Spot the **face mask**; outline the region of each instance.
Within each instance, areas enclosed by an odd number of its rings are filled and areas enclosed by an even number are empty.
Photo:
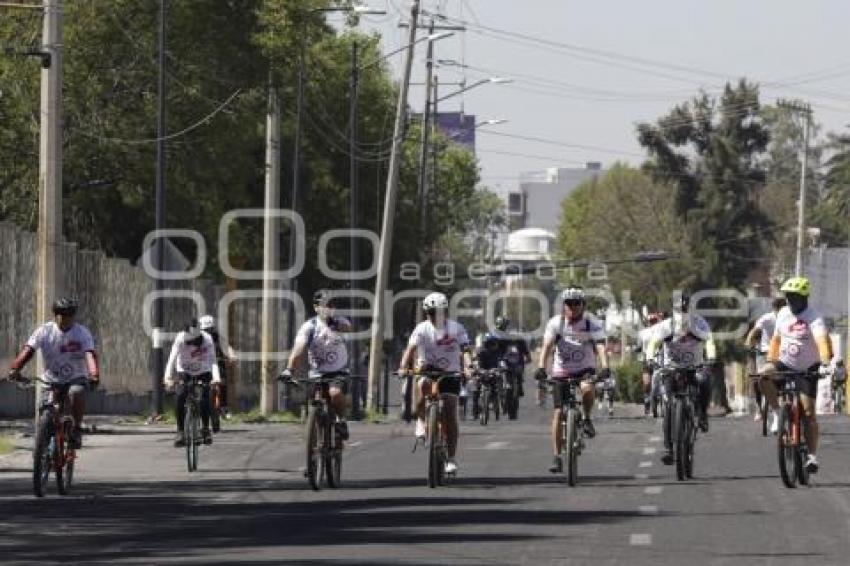
[[[790,295],[787,297],[787,301],[789,308],[793,314],[797,315],[804,311],[807,307],[807,298],[797,295]]]

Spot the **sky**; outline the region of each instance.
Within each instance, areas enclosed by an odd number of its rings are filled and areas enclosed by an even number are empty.
[[[847,24],[850,20],[850,2],[840,0],[656,0],[422,0],[424,10],[468,23],[466,32],[435,42],[436,58],[464,62],[467,82],[496,76],[514,79],[511,84],[486,84],[440,105],[440,111],[460,110],[477,115],[478,120],[505,119],[508,123],[478,129],[477,148],[483,184],[501,192],[517,186],[519,173],[556,166],[577,167],[588,161],[641,163],[644,153],[636,142],[635,124],[656,119],[703,88],[717,93],[727,81],[746,77],[762,85],[762,103],[773,103],[778,97],[810,101],[822,132],[847,130],[850,119],[850,55]],[[397,26],[409,18],[410,0],[362,0],[369,7],[387,9],[387,16],[365,16],[359,28],[382,33],[385,53],[406,44],[408,31]],[[464,70],[458,66],[442,65],[436,70],[441,84],[462,80]],[[425,43],[417,44],[412,82],[423,82],[425,72]],[[422,86],[412,85],[409,102],[416,113],[422,109],[425,93]],[[391,58],[396,77],[401,77],[402,56]],[[445,86],[440,95],[455,87]]]

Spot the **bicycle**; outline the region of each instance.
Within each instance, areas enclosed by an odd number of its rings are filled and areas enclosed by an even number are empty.
[[[584,440],[578,432],[582,429],[583,419],[580,408],[581,396],[579,389],[581,381],[595,378],[595,372],[585,372],[585,373],[563,379],[546,379],[545,383],[553,387],[562,386],[563,397],[561,401],[560,412],[561,456],[568,486],[575,486],[578,479],[578,459],[585,446]]]
[[[507,415],[509,420],[517,420],[519,404],[519,388],[518,379],[521,379],[521,374],[517,375],[516,371],[512,369],[505,360],[500,360],[499,367],[502,377],[501,397],[503,413]]]
[[[666,449],[673,448],[678,482],[693,478],[695,455],[695,444],[699,428],[696,417],[696,401],[697,393],[696,372],[704,368],[705,364],[700,364],[690,368],[679,367],[665,368],[665,393],[667,397],[665,401],[663,426],[665,434]]]
[[[13,379],[20,387],[33,387],[36,381],[48,388],[39,405],[38,414],[38,422],[33,453],[33,487],[35,496],[44,498],[51,470],[55,476],[59,495],[68,495],[73,482],[75,462],[77,458],[75,446],[68,441],[73,435],[76,424],[74,419],[67,411],[66,403],[69,390],[73,383],[56,384],[39,377],[27,377],[21,376]]]
[[[331,385],[342,385],[353,377],[346,372],[335,372],[323,374],[311,372],[308,378],[290,381],[300,385],[306,384],[310,389],[307,397],[309,405],[305,428],[305,449],[306,465],[305,474],[312,489],[318,492],[324,482],[329,488],[341,488],[342,455],[344,448],[344,442],[340,430],[336,427],[337,417],[331,406],[330,389]]]
[[[604,408],[605,409],[609,418],[612,418],[614,414],[614,400],[616,384],[616,380],[613,374],[606,380],[600,380],[596,382],[595,393],[598,405],[598,409],[601,413]]]
[[[763,392],[760,395],[760,401],[757,405],[757,409],[759,412],[759,416],[761,423],[761,435],[765,437],[768,435],[768,404],[767,399]],[[753,381],[753,388],[760,388],[760,374],[750,374],[749,378]]]
[[[434,370],[418,371],[417,374],[431,380],[431,386],[426,397],[427,428],[426,428],[428,452],[427,477],[429,488],[446,485],[449,475],[445,471],[445,465],[449,458],[448,449],[447,427],[445,422],[447,411],[445,400],[454,394],[441,392],[444,388],[451,388],[449,381],[459,385],[461,374]],[[400,379],[412,380],[412,374],[406,372],[394,374]]]
[[[782,386],[778,392],[780,397],[779,420],[779,428],[777,436],[777,454],[781,480],[786,487],[795,488],[798,482],[802,485],[809,485],[809,472],[806,468],[805,464],[808,454],[808,440],[810,435],[809,420],[805,415],[798,389],[798,379],[814,378],[821,378],[819,374],[813,372],[799,371],[779,371],[768,375],[760,374],[751,374],[751,376],[768,377],[780,376],[784,378]]]
[[[503,374],[501,370],[495,369],[489,369],[487,370],[477,370],[476,373],[479,379],[480,394],[478,411],[479,421],[482,426],[486,426],[489,422],[491,407],[495,418],[498,421],[500,417],[500,409],[502,402],[503,391],[502,386]]]
[[[203,397],[204,388],[210,385],[199,376],[188,376],[184,381],[184,386],[189,388],[185,402],[183,436],[186,450],[187,468],[190,473],[198,470],[199,448],[203,441],[201,430],[201,411],[200,407]],[[211,420],[213,411],[211,409]]]
[[[833,381],[832,390],[833,410],[836,415],[844,414],[846,402],[845,392],[846,384],[845,380],[838,381]]]

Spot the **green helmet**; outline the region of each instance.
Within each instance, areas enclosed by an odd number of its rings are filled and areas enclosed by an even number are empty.
[[[808,279],[804,277],[793,277],[784,282],[780,290],[784,293],[792,293],[807,297],[810,295],[810,283]]]

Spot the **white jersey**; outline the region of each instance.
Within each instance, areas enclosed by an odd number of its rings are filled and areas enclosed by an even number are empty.
[[[320,317],[315,317],[302,324],[296,336],[295,342],[296,346],[303,345],[307,348],[309,366],[312,371],[325,374],[343,371],[348,368],[349,356],[345,340],[340,330],[349,328],[351,324],[347,318],[334,316],[331,320],[330,325]]]
[[[570,322],[560,315],[550,319],[546,326],[544,334],[544,341],[553,341],[555,350],[552,374],[553,378],[563,378],[582,371],[596,368],[596,357],[595,344],[604,343],[605,333],[602,323],[592,315],[584,314],[577,322]]]
[[[429,319],[417,324],[411,335],[407,345],[416,347],[417,355],[416,367],[420,369],[426,367],[436,368],[446,372],[461,372],[461,353],[471,345],[465,328],[454,320],[446,320],[444,326],[440,328],[435,327]]]
[[[665,365],[671,365],[679,367],[691,367],[703,362],[706,343],[711,337],[710,327],[704,318],[695,314],[682,315],[677,313],[657,325],[655,338],[663,343],[663,357]]]
[[[206,332],[201,332],[202,339],[200,345],[194,345],[186,342],[186,331],[181,331],[177,335],[173,343],[165,371],[165,381],[173,381],[174,373],[183,373],[194,376],[211,373],[215,382],[220,381],[220,375],[216,357],[216,349],[212,337]]]
[[[55,322],[48,322],[36,329],[25,345],[35,350],[40,350],[44,361],[45,371],[42,377],[47,381],[54,383],[65,383],[76,379],[88,377],[88,368],[86,358],[86,352],[94,352],[94,344],[92,336],[88,329],[80,324],[74,323],[68,330],[63,332]]]
[[[775,333],[780,339],[780,350],[779,361],[793,370],[804,371],[821,362],[816,340],[818,338],[825,338],[828,334],[826,325],[821,315],[813,308],[809,307],[799,314],[795,316],[786,305],[777,313]]]
[[[771,311],[758,318],[753,328],[760,330],[760,337],[758,347],[758,351],[763,354],[768,352],[770,342],[775,330],[776,318],[776,313]]]

